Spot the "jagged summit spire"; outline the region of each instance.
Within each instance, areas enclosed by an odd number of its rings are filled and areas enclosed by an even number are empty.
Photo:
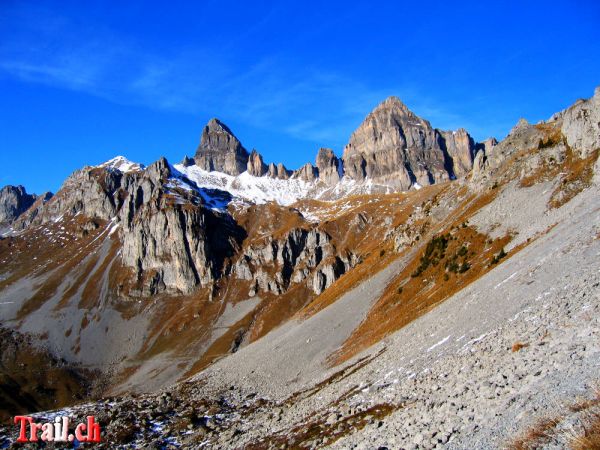
[[[401,112],[405,114],[409,114],[414,115],[405,104],[401,101],[399,97],[395,96],[389,96],[374,109],[371,113],[376,113],[381,112],[385,110],[392,110],[396,112]]]
[[[228,126],[222,122],[217,118],[211,118],[208,122],[205,128],[212,131],[221,132],[228,134],[235,137],[235,136]]]
[[[202,132],[200,144],[196,152],[195,157],[196,165],[207,171],[218,171],[233,175],[238,175],[246,170],[249,156],[248,153],[239,140],[227,126],[217,118],[213,118],[207,123]]]

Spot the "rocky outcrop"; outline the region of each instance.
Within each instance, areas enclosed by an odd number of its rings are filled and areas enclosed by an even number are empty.
[[[41,224],[79,215],[89,218],[80,231],[82,236],[86,234],[88,223],[98,229],[98,220],[120,225],[119,234],[122,242],[120,263],[133,271],[130,289],[119,292],[122,296],[147,296],[162,292],[188,294],[199,286],[208,286],[222,274],[226,259],[232,256],[238,243],[244,238],[244,233],[234,222],[230,215],[214,212],[207,206],[200,192],[179,179],[164,157],[142,171],[126,173],[106,167],[87,167],[76,172],[67,179],[58,193],[48,201],[48,196],[40,197],[15,224],[20,230],[32,224]]]
[[[479,151],[474,159],[473,168],[470,175],[470,180],[476,185],[483,185],[487,181],[492,179],[504,162],[512,155],[519,151],[530,155],[520,162],[521,178],[535,168],[535,162],[537,157],[536,152],[540,147],[540,143],[547,139],[546,133],[540,128],[530,124],[524,119],[520,119],[512,129],[507,137],[499,143],[492,138],[479,145]]]
[[[23,213],[14,221],[12,225],[13,229],[18,230],[22,230],[30,226],[34,222],[38,221],[38,216],[44,212],[46,203],[52,199],[53,195],[51,192],[47,192],[39,196],[37,196],[34,202],[27,211]]]
[[[195,160],[192,158],[186,155],[183,159],[181,163],[184,167],[189,167],[193,165],[195,165]]]
[[[206,233],[206,219],[203,209],[197,208],[165,207],[164,200],[160,200],[143,209],[151,214],[144,220],[134,220],[124,225],[122,260],[124,265],[133,268],[137,279],[145,279],[140,290],[128,294],[149,295],[164,291],[178,292],[185,294],[191,293],[197,285],[207,286],[215,277],[213,264],[209,256],[208,240]]]
[[[8,225],[15,221],[17,218],[31,207],[36,199],[36,196],[28,194],[23,186],[14,186],[8,185],[0,189],[0,226],[4,225]]]
[[[318,177],[318,171],[311,163],[307,163],[299,169],[293,173],[292,178],[297,178],[303,180],[307,182],[311,182],[315,181]]]
[[[247,170],[248,160],[249,156],[246,150],[238,139],[233,134],[229,128],[217,119],[211,119],[203,130],[200,144],[197,150],[194,158],[197,166],[207,171],[217,171],[236,176]]]
[[[122,264],[133,269],[137,280],[143,280],[138,289],[130,291],[129,295],[145,296],[165,291],[176,293],[190,294],[198,286],[208,286],[221,275],[224,259],[232,255],[234,244],[244,237],[229,215],[222,216],[204,207],[203,197],[195,191],[183,188],[167,190],[165,186],[173,175],[166,159],[162,158],[147,169],[143,176],[128,186],[126,200],[119,214],[123,228]]]
[[[247,170],[249,174],[256,177],[260,177],[266,174],[268,170],[266,165],[264,164],[262,156],[255,150],[252,150],[247,163]]]
[[[110,220],[116,216],[123,203],[123,191],[131,182],[139,177],[141,172],[124,173],[119,170],[115,170],[109,167],[86,167],[76,171],[66,179],[61,188],[54,197],[50,192],[38,198],[31,208],[19,217],[19,220],[14,223],[15,229],[23,229],[31,225],[38,225],[57,220],[65,216],[74,216],[78,214],[103,220]]]
[[[429,122],[415,115],[397,97],[390,97],[376,108],[353,134],[344,150],[343,158],[345,174],[351,179],[362,181],[369,179],[376,183],[392,187],[399,190],[407,190],[415,183],[426,185],[446,181],[455,176],[462,176],[471,169],[476,144],[464,129],[457,132],[441,132],[432,128]]]
[[[482,151],[489,153],[497,144],[498,146],[498,142],[495,137],[491,137],[481,143],[478,144],[477,149],[478,150],[484,150]]]
[[[582,100],[578,102],[570,108],[566,110],[562,116],[562,124],[561,131],[570,147],[579,153],[580,157],[585,158],[590,155],[593,151],[600,149],[600,87],[597,87],[593,97],[587,100]]]
[[[285,179],[289,179],[292,174],[292,172],[286,169],[284,165],[280,163],[276,165],[274,163],[270,163],[267,171],[267,175],[272,178]]]
[[[339,278],[355,265],[358,260],[352,255],[341,256],[337,256],[330,262],[322,264],[313,274],[312,283],[309,283],[314,293],[318,295],[325,291],[328,288]]]
[[[475,142],[465,129],[462,128],[456,131],[441,131],[440,147],[446,152],[450,160],[451,171],[450,176],[453,178],[459,178],[464,176],[469,173],[473,165],[473,161],[476,150],[476,146]]]
[[[600,88],[596,88],[594,97],[587,100],[580,100],[569,108],[553,115],[549,121],[533,125],[523,118],[514,126],[507,137],[499,143],[494,139],[488,140],[481,144],[482,150],[476,155],[471,176],[471,180],[477,184],[493,178],[495,172],[508,157],[518,151],[523,152],[525,156],[519,164],[520,179],[538,169],[543,162],[539,150],[543,150],[549,160],[560,161],[565,157],[567,146],[573,150],[576,156],[583,158],[590,156],[593,152],[600,149]]]
[[[356,257],[348,252],[339,254],[331,241],[331,237],[326,233],[315,228],[308,230],[300,228],[291,229],[283,238],[275,240],[269,237],[262,245],[252,245],[246,249],[233,266],[233,274],[239,279],[251,281],[250,295],[255,295],[260,291],[280,294],[288,289],[290,284],[305,282],[318,294],[328,287],[344,273],[356,264]]]
[[[319,180],[330,186],[337,184],[341,179],[343,175],[343,169],[341,161],[337,158],[332,150],[328,148],[321,148],[318,153],[316,159],[316,168],[317,166]]]

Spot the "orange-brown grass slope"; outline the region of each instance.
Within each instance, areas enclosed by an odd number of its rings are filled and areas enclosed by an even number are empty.
[[[301,316],[306,318],[317,313],[337,300],[344,294],[374,274],[382,270],[393,261],[403,254],[394,252],[393,240],[385,239],[386,229],[392,229],[406,222],[409,217],[416,207],[424,204],[447,189],[448,185],[435,185],[430,187],[408,193],[354,197],[353,207],[333,219],[326,221],[322,226],[329,234],[335,236],[361,258],[361,263],[345,274],[301,311]],[[370,220],[363,228],[359,228],[355,225],[349,226],[360,215]],[[416,228],[426,226],[426,220],[421,220],[413,224]],[[386,217],[391,217],[390,225],[385,224]],[[342,200],[338,204],[346,201]]]
[[[7,424],[14,415],[28,412],[53,409],[72,404],[85,398],[90,392],[91,381],[89,372],[84,374],[67,369],[62,362],[54,358],[46,351],[33,345],[31,337],[0,328],[0,340],[3,352],[13,357],[4,357],[0,366],[0,422]]]
[[[82,271],[83,267],[91,268],[94,260],[93,252],[99,248],[103,241],[102,235],[107,235],[107,228],[106,223],[97,220],[98,229],[82,234],[82,224],[91,220],[80,217],[76,217],[59,223],[53,223],[29,230],[22,235],[0,240],[0,260],[3,260],[3,272],[8,275],[0,284],[0,291],[8,287],[17,281],[25,277],[30,277],[33,283],[37,283],[34,288],[34,294],[25,301],[18,314],[17,318],[21,319],[47,301],[54,295],[70,274],[76,274],[75,279],[66,289],[66,297],[72,296],[84,281],[86,277]],[[67,300],[59,302],[63,305]]]
[[[432,309],[437,305],[480,277],[494,266],[494,259],[509,241],[509,237],[492,240],[468,226],[455,225],[446,233],[433,236],[424,247],[392,281],[361,324],[332,358],[332,362],[341,363],[390,334],[398,330]]]
[[[248,206],[238,209],[231,208],[230,211],[237,224],[246,230],[247,236],[243,245],[245,246],[262,241],[267,237],[271,237],[275,240],[282,237],[291,230],[295,228],[302,228],[309,229],[310,225],[297,210],[291,207],[280,206],[274,203],[267,203],[263,205],[254,205]]]

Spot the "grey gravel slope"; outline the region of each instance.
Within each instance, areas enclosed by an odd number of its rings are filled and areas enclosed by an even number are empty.
[[[282,409],[276,422],[257,416],[243,425],[244,436],[235,440],[235,447],[275,434],[282,434],[318,415],[333,423],[370,406],[385,403],[405,405],[380,422],[376,421],[361,430],[334,443],[331,448],[501,448],[513,437],[537,419],[551,414],[580,395],[588,395],[600,372],[600,324],[598,317],[600,306],[600,209],[598,179],[596,184],[550,215],[556,225],[530,245],[426,315],[355,358],[350,364],[366,356],[385,351],[343,380],[326,385],[315,395],[301,397]],[[224,387],[229,383],[268,398],[282,398],[325,379],[332,371],[324,368],[323,359],[362,318],[380,286],[386,282],[389,273],[375,276],[369,285],[361,286],[308,321],[291,323],[217,364],[205,373],[213,385]],[[312,441],[312,448],[328,447],[327,437]],[[518,352],[512,352],[511,347],[519,341],[529,345]],[[339,404],[335,402],[350,389],[355,393]],[[550,446],[564,447],[566,441],[554,441]],[[522,221],[528,220],[527,211],[522,211]],[[234,444],[224,437],[223,446]],[[514,196],[523,194],[511,187]],[[537,201],[547,201],[543,195]]]

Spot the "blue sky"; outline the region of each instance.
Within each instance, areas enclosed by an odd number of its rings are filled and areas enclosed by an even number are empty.
[[[203,125],[212,117],[218,117],[230,127],[248,149],[257,148],[266,159],[294,168],[314,158],[320,145],[333,148],[339,156],[350,135],[370,110],[389,95],[397,95],[414,111],[440,129],[466,128],[476,139],[505,136],[520,116],[536,122],[573,103],[578,98],[591,96],[595,86],[600,85],[600,5],[597,1],[429,2],[266,2],[188,1],[25,1],[0,0],[0,149],[3,161],[0,184],[24,184],[30,192],[56,191],[66,176],[84,164],[97,164],[119,154],[147,164],[163,155],[175,163],[195,152]]]

